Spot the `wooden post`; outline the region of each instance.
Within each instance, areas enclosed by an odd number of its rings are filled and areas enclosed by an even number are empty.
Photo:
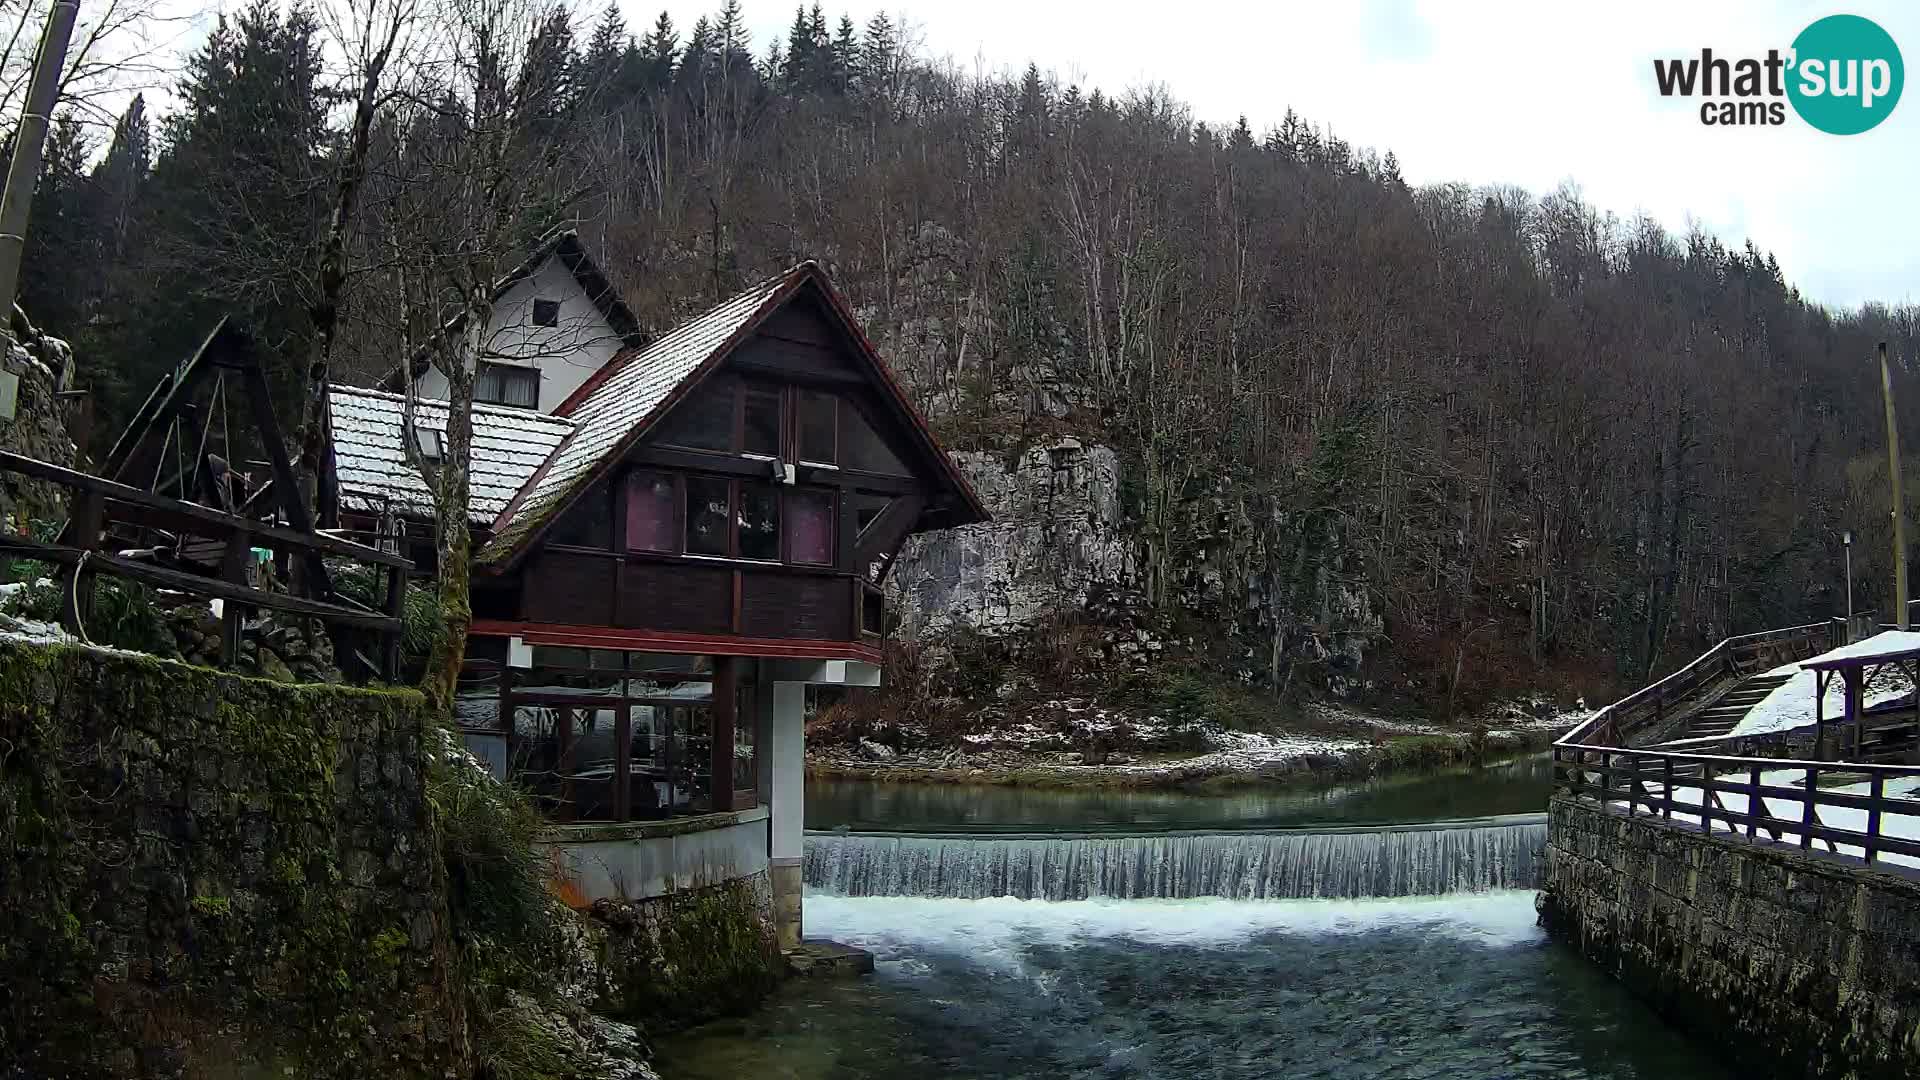
[[[558,714],[556,731],[558,743],[553,771],[557,780],[558,810],[561,820],[573,820],[575,815],[570,778],[574,741],[574,710],[570,707],[561,707]]]
[[[713,674],[710,719],[712,742],[710,758],[711,768],[710,793],[713,813],[734,810],[734,747],[738,718],[736,664],[734,657],[717,655],[713,660]]]
[[[31,207],[41,169],[46,132],[59,95],[61,76],[78,7],[77,0],[57,0],[48,12],[14,140],[4,191],[0,198],[0,317],[8,338],[12,338],[11,324]],[[29,8],[20,9],[23,22]]]
[[[1759,820],[1762,815],[1767,813],[1766,805],[1759,792],[1761,781],[1761,767],[1756,763],[1750,767],[1750,785],[1752,789],[1748,795],[1749,839],[1753,839],[1756,835]]]
[[[86,554],[97,550],[104,520],[104,498],[96,491],[84,491],[76,494],[71,522],[74,544],[82,550],[82,561],[68,577],[63,590],[62,620],[65,630],[85,640],[85,622],[92,614],[94,587],[94,573],[85,567]]]
[[[1876,842],[1880,835],[1885,774],[1876,768],[1872,774],[1870,790],[1870,801],[1866,834],[1866,840],[1863,846],[1864,859],[1870,865],[1875,861],[1877,848]]]
[[[398,683],[401,673],[401,631],[397,629],[382,634],[380,656],[383,678],[390,683]],[[388,567],[387,572],[387,584],[385,600],[385,610],[388,615],[397,619],[404,617],[407,571],[398,567]]]
[[[631,704],[623,702],[616,708],[614,768],[611,785],[613,816],[616,821],[629,821],[631,809],[630,793],[631,767]]]
[[[1817,766],[1809,765],[1806,769],[1803,790],[1803,811],[1801,841],[1801,847],[1810,849],[1812,844],[1811,829],[1816,821],[1815,808],[1815,799],[1817,790],[1818,770]]]
[[[1673,810],[1674,792],[1674,777],[1673,758],[1667,754],[1663,759],[1663,772],[1664,796],[1663,815],[1667,820],[1671,820]]]
[[[1878,351],[1886,422],[1890,475],[1897,616],[1896,625],[1902,631],[1909,629],[1909,602],[1902,474],[1896,416],[1887,346],[1885,341],[1878,344]]]
[[[1814,754],[1815,760],[1824,760],[1824,693],[1831,674],[1824,669],[1816,669],[1816,693],[1815,698],[1816,740]]]
[[[244,627],[245,606],[232,600],[224,600],[222,604],[221,635],[221,663],[223,667],[232,668],[239,659]],[[251,535],[237,530],[230,535],[223,554],[221,575],[223,580],[233,584],[246,584],[246,564],[251,555]]]

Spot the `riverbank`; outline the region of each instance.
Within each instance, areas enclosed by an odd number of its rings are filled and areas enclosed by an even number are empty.
[[[1551,711],[1545,715],[1512,717],[1505,728],[1455,731],[1377,721],[1352,734],[1319,731],[1263,733],[1216,731],[1194,733],[1206,748],[1185,752],[1127,746],[1126,740],[1112,740],[1091,751],[1060,749],[1060,739],[1042,731],[1024,743],[1003,734],[991,740],[962,741],[960,745],[895,748],[871,740],[808,745],[806,770],[810,779],[930,784],[961,784],[1047,788],[1141,788],[1206,791],[1261,785],[1334,782],[1465,765],[1543,749],[1578,720],[1574,715]]]

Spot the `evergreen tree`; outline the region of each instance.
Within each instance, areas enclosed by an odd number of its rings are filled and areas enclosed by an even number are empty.
[[[22,274],[17,302],[36,324],[58,334],[73,335],[83,324],[95,286],[93,279],[98,257],[93,250],[96,235],[95,201],[86,170],[89,147],[84,129],[72,112],[57,114],[46,139],[22,261]]]
[[[898,57],[899,44],[896,30],[884,11],[879,11],[868,21],[853,70],[853,77],[861,92],[871,98],[891,94]]]
[[[638,51],[644,84],[651,93],[663,91],[672,84],[675,65],[679,47],[678,34],[668,13],[661,11],[653,27],[645,36]]]
[[[298,398],[309,325],[303,297],[316,261],[326,187],[322,152],[328,138],[316,24],[311,13],[298,7],[282,15],[269,0],[255,0],[230,18],[222,17],[205,43],[189,57],[175,93],[180,107],[164,121],[166,151],[157,159],[136,224],[144,246],[129,287],[89,350],[119,357],[99,395],[97,432],[110,433],[149,390],[156,376],[189,354],[222,315],[231,316],[254,335],[279,402],[289,408]]]
[[[843,94],[847,92],[852,82],[853,73],[858,65],[860,48],[856,28],[851,18],[843,14],[838,23],[830,54],[831,61],[828,73],[828,89],[835,94]]]

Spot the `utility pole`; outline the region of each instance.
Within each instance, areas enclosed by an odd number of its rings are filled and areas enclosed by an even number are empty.
[[[1897,426],[1887,346],[1883,340],[1878,347],[1878,353],[1885,410],[1891,483],[1892,517],[1897,615],[1897,627],[1903,631],[1909,628],[1909,599],[1903,503],[1903,490]]]
[[[0,207],[0,331],[11,337],[11,316],[16,298],[24,242],[50,118],[58,94],[60,77],[77,13],[78,0],[55,0],[47,17],[29,88],[24,102]]]

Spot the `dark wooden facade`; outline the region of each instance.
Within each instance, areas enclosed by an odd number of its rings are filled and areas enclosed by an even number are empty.
[[[905,538],[960,501],[950,474],[930,463],[920,435],[820,292],[805,287],[769,316],[529,544],[528,551],[502,572],[474,577],[476,633],[515,634],[531,641],[729,655],[796,656],[878,660],[884,617],[879,586]]]

